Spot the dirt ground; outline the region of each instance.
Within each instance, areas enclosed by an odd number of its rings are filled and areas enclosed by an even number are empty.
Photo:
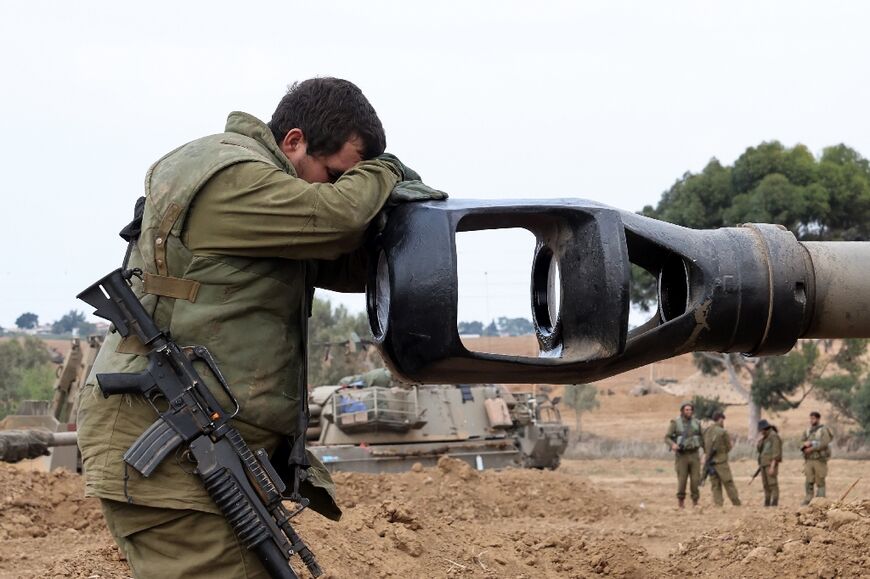
[[[339,474],[337,480],[345,515],[341,522],[333,523],[309,512],[299,517],[296,527],[309,543],[329,577],[676,577],[870,577],[870,462],[837,460],[831,462],[828,501],[817,500],[809,507],[798,507],[803,488],[799,461],[786,461],[781,475],[782,505],[779,509],[763,509],[759,481],[747,486],[754,465],[745,460],[732,464],[745,507],[714,508],[707,488],[702,489],[701,506],[681,511],[675,508],[673,465],[666,460],[566,460],[557,471],[512,470],[476,472],[464,463],[444,458],[438,467],[396,475]],[[99,507],[94,500],[82,498],[82,481],[77,475],[61,472],[48,474],[0,464],[0,578],[122,578],[131,576],[102,524]],[[859,477],[860,481],[841,505],[835,501]]]

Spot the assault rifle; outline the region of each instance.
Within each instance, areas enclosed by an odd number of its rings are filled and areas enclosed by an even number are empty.
[[[314,577],[323,574],[313,554],[291,526],[289,519],[307,506],[307,499],[291,495],[301,506],[292,515],[282,504],[285,485],[271,463],[264,449],[253,452],[230,422],[240,408],[211,354],[202,346],[180,347],[158,328],[130,287],[130,278],[142,272],[117,269],[76,296],[95,308],[94,314],[111,322],[122,337],[134,336],[149,350],[147,368],[139,373],[96,374],[98,384],[105,397],[118,394],[140,394],[152,404],[159,417],[133,444],[124,454],[125,462],[146,477],[150,476],[160,463],[180,446],[185,445],[208,492],[243,544],[258,556],[272,578],[294,579],[298,577],[288,562],[297,553]],[[194,359],[205,363],[234,407],[232,412],[226,412],[206,385],[193,365]],[[155,403],[162,399],[166,409],[161,411]]]
[[[703,486],[704,483],[709,475],[718,475],[712,462],[716,454],[716,450],[712,449],[705,458],[705,460],[699,483],[699,486]]]
[[[754,473],[751,478],[748,484],[750,486],[755,479],[761,472],[763,467],[759,466]]]

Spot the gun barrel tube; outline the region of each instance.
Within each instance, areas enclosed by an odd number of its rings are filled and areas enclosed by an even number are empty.
[[[870,242],[804,242],[803,244],[811,258],[815,281],[815,295],[813,315],[806,332],[802,337],[807,338],[870,338]]]
[[[77,443],[77,432],[59,432],[52,434],[52,441],[50,446],[75,446]]]

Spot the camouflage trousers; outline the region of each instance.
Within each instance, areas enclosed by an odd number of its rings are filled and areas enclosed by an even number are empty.
[[[677,499],[685,499],[687,482],[690,481],[690,493],[693,502],[697,502],[700,497],[699,485],[700,473],[700,459],[698,450],[677,453],[675,457],[675,468],[677,475],[678,482],[677,495]]]
[[[223,516],[203,511],[150,507],[105,499],[101,499],[101,505],[109,529],[119,547],[126,557],[136,579],[268,579],[269,575],[254,553],[247,550],[238,540]]]
[[[731,473],[730,466],[727,462],[714,465],[716,473],[709,476],[714,505],[720,506],[724,506],[723,487],[733,505],[737,506],[741,505],[738,492]]]

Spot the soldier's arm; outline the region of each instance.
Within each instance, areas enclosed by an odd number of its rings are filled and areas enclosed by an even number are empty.
[[[723,440],[722,444],[724,445],[724,450],[727,455],[732,449],[732,443],[731,438],[726,431],[723,430],[721,434]]]
[[[773,460],[777,462],[777,463],[782,462],[782,442],[780,437],[777,435],[773,442],[772,455],[773,453]]]
[[[315,287],[348,293],[361,292],[365,291],[366,277],[368,260],[368,253],[363,247],[355,251],[344,255],[335,260],[316,260],[312,262],[312,278],[311,282]]]
[[[669,425],[668,430],[665,436],[665,442],[670,449],[677,437],[676,422],[672,419]]]
[[[192,251],[206,254],[315,260],[334,260],[359,248],[363,241],[369,224],[383,206],[400,176],[393,164],[383,161],[371,160],[358,163],[333,183],[309,183],[264,162],[249,161],[230,166],[218,172],[200,191],[190,212],[185,230],[185,241]]]

